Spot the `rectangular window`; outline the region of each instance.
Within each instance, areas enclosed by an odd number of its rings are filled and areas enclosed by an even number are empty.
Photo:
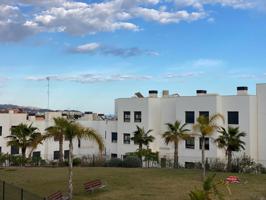
[[[0,155],[2,152],[2,147],[0,145]]]
[[[124,122],[130,122],[130,111],[124,111]]]
[[[117,143],[117,132],[112,132],[111,135],[112,133],[111,138],[112,143]]]
[[[58,160],[59,158],[59,151],[54,151],[54,160]]]
[[[199,114],[199,116],[203,116],[209,118],[209,111],[200,111]]]
[[[185,140],[185,147],[188,149],[195,149],[195,138],[193,137],[190,138]]]
[[[13,129],[17,127],[18,126],[11,126],[11,135],[15,134],[13,133]]]
[[[185,123],[189,123],[194,124],[195,122],[195,115],[194,111],[186,111],[185,114]]]
[[[228,112],[228,124],[235,124],[235,125],[239,124],[239,113],[236,111],[232,111]]]
[[[195,163],[193,162],[185,162],[185,168],[191,169],[195,168]]]
[[[81,141],[82,140],[78,139],[78,148],[82,147],[81,146]]]
[[[209,150],[210,149],[209,138],[205,138],[205,150]],[[202,149],[202,144],[203,140],[204,139],[200,138],[200,149]]]
[[[134,114],[134,122],[140,123],[141,121],[141,111],[135,111]]]
[[[32,158],[35,159],[41,158],[41,152],[39,151],[35,151],[34,153],[33,151]]]
[[[65,150],[64,153],[64,159],[67,160],[69,159],[69,150]]]
[[[112,153],[111,156],[111,158],[117,158],[117,154]]]
[[[2,136],[2,126],[0,126],[0,136]]]
[[[15,146],[11,146],[11,155],[15,155],[19,154],[19,148]]]
[[[124,133],[124,144],[130,144],[130,134],[128,133]]]

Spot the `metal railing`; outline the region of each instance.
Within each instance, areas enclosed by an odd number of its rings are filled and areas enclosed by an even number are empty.
[[[6,183],[5,181],[0,181],[0,200],[44,200],[47,198],[41,197],[28,191],[13,185],[13,184]]]

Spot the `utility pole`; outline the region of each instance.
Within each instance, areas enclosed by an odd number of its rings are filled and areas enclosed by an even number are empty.
[[[49,111],[50,107],[50,77],[46,77],[47,83],[47,108]]]

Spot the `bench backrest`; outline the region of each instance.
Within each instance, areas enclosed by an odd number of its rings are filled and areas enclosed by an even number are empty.
[[[102,184],[101,180],[97,179],[97,180],[90,181],[85,183],[84,184],[85,189],[88,189],[101,186]]]
[[[59,191],[55,193],[54,193],[47,197],[47,200],[62,200],[63,196],[61,192]]]

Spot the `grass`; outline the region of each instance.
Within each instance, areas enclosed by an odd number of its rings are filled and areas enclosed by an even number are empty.
[[[115,168],[74,168],[74,200],[84,200],[88,199],[95,200],[149,200],[177,200],[188,199],[188,192],[196,187],[200,188],[200,171],[196,170],[187,170],[181,169],[177,170],[171,169],[137,169]],[[59,190],[63,191],[65,194],[67,191],[67,168],[14,168],[9,169],[4,169],[0,170],[0,179],[4,180],[41,196],[45,196]],[[248,200],[253,199],[252,197],[264,195],[266,191],[266,175],[241,174],[237,176],[242,180],[242,184],[231,185],[232,195],[229,199],[236,200]],[[92,194],[84,192],[83,183],[96,178],[106,181],[107,186],[105,189],[94,192]],[[217,180],[226,178],[230,174],[224,173],[217,173]]]

